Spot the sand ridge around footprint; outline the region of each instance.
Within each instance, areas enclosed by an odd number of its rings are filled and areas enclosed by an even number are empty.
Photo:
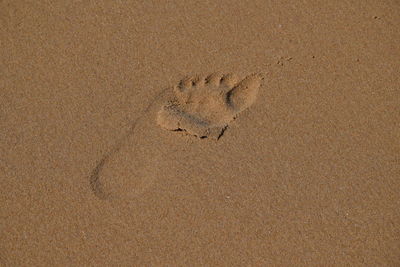
[[[133,200],[141,196],[156,184],[164,182],[158,178],[167,176],[176,179],[186,173],[188,177],[193,166],[187,166],[187,158],[192,158],[202,162],[206,160],[210,154],[220,153],[221,147],[226,146],[224,140],[216,142],[205,142],[199,138],[194,138],[190,135],[177,135],[173,126],[178,122],[185,132],[200,137],[205,134],[211,137],[217,138],[228,124],[242,111],[247,108],[253,103],[262,79],[259,75],[250,75],[240,80],[234,75],[224,75],[215,73],[195,82],[192,87],[188,87],[189,79],[184,79],[175,87],[165,89],[155,97],[148,107],[133,125],[130,132],[108,153],[102,158],[92,172],[90,178],[91,189],[98,198],[105,200]],[[187,120],[183,125],[181,115]],[[183,114],[171,115],[170,111]],[[164,114],[161,113],[167,109],[172,109]],[[199,120],[203,120],[207,122],[202,124]],[[171,131],[165,131],[166,126]],[[203,164],[217,164],[211,162]]]
[[[207,76],[199,76],[184,78],[178,85],[173,88],[174,95],[175,97],[163,105],[157,116],[157,122],[164,129],[176,131],[184,131],[192,135],[202,138],[209,137],[219,139],[230,122],[235,119],[238,114],[252,105],[255,100],[263,78],[258,74],[252,74],[240,80],[236,74],[224,74],[217,72]]]

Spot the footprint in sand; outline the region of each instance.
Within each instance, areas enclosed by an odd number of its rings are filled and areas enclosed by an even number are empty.
[[[262,80],[261,75],[253,74],[241,79],[234,74],[214,73],[208,76],[198,76],[184,79],[177,86],[163,90],[152,102],[142,115],[132,126],[131,130],[121,142],[100,160],[90,177],[90,185],[95,195],[101,199],[134,199],[144,193],[148,188],[154,184],[157,178],[165,176],[165,169],[170,173],[182,173],[182,168],[187,157],[199,157],[198,151],[206,147],[203,141],[200,147],[191,149],[184,143],[179,144],[178,138],[174,131],[180,131],[200,138],[209,137],[215,139],[219,139],[230,122],[236,118],[238,114],[253,104]],[[212,143],[207,142],[212,150]]]
[[[215,73],[205,77],[200,76],[187,78],[181,81],[179,85],[174,88],[175,97],[162,107],[158,113],[157,120],[159,125],[165,129],[179,131],[184,131],[192,135],[202,138],[209,137],[219,139],[228,125],[240,112],[252,105],[256,97],[262,78],[258,75],[251,75],[242,80],[238,84],[239,78],[234,74],[227,74]]]

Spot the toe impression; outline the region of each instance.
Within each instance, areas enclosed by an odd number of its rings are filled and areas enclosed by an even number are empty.
[[[261,85],[262,78],[259,74],[255,74],[247,77],[243,80],[228,93],[228,102],[235,110],[239,112],[244,110],[251,106],[255,101],[259,88]]]

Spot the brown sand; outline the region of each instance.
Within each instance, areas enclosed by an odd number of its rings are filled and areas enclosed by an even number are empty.
[[[0,1],[0,172],[1,204],[0,265],[5,266],[400,266],[400,131],[399,127],[400,81],[400,1],[263,1],[139,1],[135,3],[123,1],[7,1]],[[206,113],[213,125],[228,126],[219,139],[195,137],[189,133],[198,133],[189,114],[188,131],[169,131],[157,125],[157,114],[176,85],[186,77],[216,73],[231,73],[244,77],[255,72],[265,77],[251,106],[231,120],[217,112]],[[174,119],[163,126],[175,128],[183,119]],[[195,112],[202,112],[201,102]]]

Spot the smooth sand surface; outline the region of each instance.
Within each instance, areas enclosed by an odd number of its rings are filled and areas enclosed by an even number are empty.
[[[0,266],[400,266],[400,46],[400,1],[263,1],[184,1],[0,1]],[[247,85],[219,101],[208,91],[194,99],[174,97],[174,89],[180,84],[198,86],[199,78],[188,84],[189,77],[205,77],[214,73],[231,74],[242,78],[260,74],[264,79],[251,95]],[[224,103],[240,107],[234,112],[221,108]],[[172,106],[174,111],[158,117],[162,109]],[[236,81],[221,96],[235,86]]]

